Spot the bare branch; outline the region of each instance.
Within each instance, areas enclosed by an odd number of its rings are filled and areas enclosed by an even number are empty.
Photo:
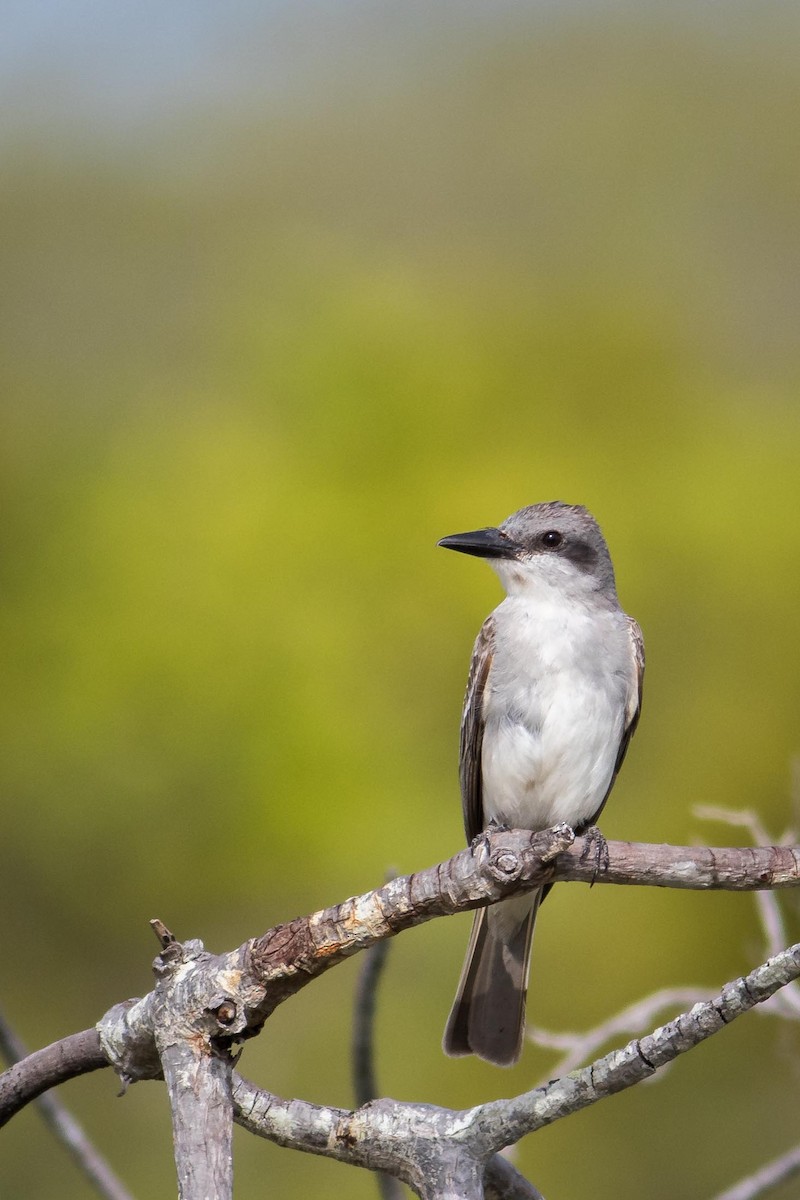
[[[800,847],[779,846],[738,848],[684,847],[661,844],[608,842],[608,861],[598,869],[594,858],[582,859],[591,846],[582,837],[561,857],[550,875],[553,880],[667,887],[694,890],[718,889],[723,890],[750,891],[797,886],[800,881]]]
[[[538,1189],[518,1171],[515,1166],[500,1154],[495,1154],[488,1161],[484,1177],[484,1189],[486,1200],[544,1200]]]
[[[635,1032],[649,1025],[654,1015],[663,1008],[703,1002],[706,995],[697,989],[664,989],[631,1005],[595,1028],[583,1033],[556,1033],[531,1027],[527,1033],[528,1039],[542,1047],[566,1052],[553,1070],[559,1077],[567,1074],[589,1058],[605,1043],[623,1033]],[[800,1147],[796,1147],[718,1196],[715,1200],[754,1200],[800,1172]],[[765,953],[772,956],[781,953],[788,940],[782,913],[775,892],[759,891],[754,896],[764,935]],[[754,812],[699,805],[694,811],[699,818],[747,829],[755,843],[762,846],[769,845],[773,839]],[[786,984],[765,1001],[758,1011],[788,1019],[800,1020],[800,984],[796,980]],[[785,845],[794,840],[794,832],[790,830],[779,840]]]
[[[702,1042],[800,975],[800,948],[798,944],[773,957],[746,976],[725,985],[717,997],[700,1003],[646,1037],[629,1042],[622,1050],[613,1051],[590,1066],[519,1097],[492,1102],[483,1106],[484,1134],[492,1151],[512,1144],[524,1135],[649,1077],[657,1070]]]
[[[662,989],[628,1006],[591,1030],[581,1033],[558,1033],[531,1026],[527,1030],[527,1039],[542,1048],[563,1051],[563,1056],[547,1075],[566,1075],[595,1055],[606,1044],[617,1037],[634,1034],[650,1027],[659,1013],[666,1009],[685,1008],[708,999],[708,989],[686,988]]]
[[[245,1034],[248,1011],[255,997],[244,971],[234,969],[240,951],[228,956],[211,956],[197,939],[179,943],[162,927],[157,931],[163,950],[154,963],[156,987],[146,998],[115,1006],[97,1025],[103,1050],[124,1083],[131,1080],[158,1077],[164,1072],[172,1110],[176,1162],[181,1200],[202,1200],[213,1195],[216,1200],[226,1200],[232,1194],[232,1109],[229,1080],[232,1073],[231,1044]]]
[[[714,1200],[755,1200],[792,1178],[800,1174],[800,1145],[777,1158],[748,1177],[716,1196]]]
[[[165,1046],[162,1052],[162,1062],[172,1110],[174,1148],[180,1200],[231,1200],[233,1187],[232,1136],[231,1065],[228,1059],[209,1052],[205,1046],[188,1039]]]
[[[356,1104],[361,1106],[379,1095],[374,1063],[374,1024],[377,988],[388,954],[389,940],[377,943],[365,953],[358,979],[355,999],[352,1047],[353,1085]]]
[[[765,940],[765,954],[772,955],[779,953],[790,941],[778,899],[774,893],[767,891],[755,892],[754,897]],[[697,806],[694,811],[698,818],[715,821],[734,827],[744,828],[748,830],[755,844],[762,846],[768,846],[773,839],[762,823],[758,815],[750,810],[735,810],[714,806]],[[794,984],[775,994],[767,1009],[770,1013],[790,1020],[800,1020],[800,985]],[[794,830],[788,830],[779,840],[782,845],[790,844],[795,838]]]
[[[386,1172],[407,1183],[419,1196],[443,1198],[458,1195],[465,1199],[481,1200],[484,1163],[472,1153],[468,1142],[458,1133],[468,1115],[433,1106],[381,1099],[351,1111],[278,1098],[235,1075],[233,1091],[235,1121],[248,1130],[275,1143],[377,1171]],[[452,1191],[453,1176],[460,1176],[460,1191]]]
[[[388,956],[389,942],[384,940],[366,951],[357,986],[354,1019],[353,1053],[354,1075],[354,1090],[358,1108],[380,1095],[374,1065],[374,1020],[378,985]],[[541,1194],[512,1164],[498,1155],[489,1160],[484,1181],[484,1190],[488,1200],[542,1200]],[[377,1172],[378,1189],[383,1200],[401,1200],[404,1193],[399,1180],[385,1172]]]
[[[378,986],[388,955],[390,942],[386,940],[378,943],[365,952],[356,988],[352,1048],[353,1078],[354,1092],[357,1106],[361,1106],[376,1098],[379,1094],[374,1062],[374,1022]],[[404,1194],[401,1184],[392,1176],[380,1171],[377,1175],[378,1190],[382,1200],[401,1200]]]
[[[4,1124],[20,1109],[47,1090],[71,1078],[110,1065],[102,1050],[96,1029],[88,1029],[64,1038],[21,1059],[0,1076],[0,1127]]]
[[[423,1159],[443,1147],[446,1139],[461,1138],[460,1129],[473,1112],[462,1113],[430,1105],[419,1105],[390,1100],[381,1100],[351,1111],[294,1100],[285,1100],[234,1074],[233,1091],[235,1121],[247,1130],[276,1144],[355,1165],[392,1174],[416,1189],[420,1168],[412,1164],[415,1146]],[[485,1192],[489,1200],[542,1200],[539,1191],[500,1155],[492,1155],[485,1169]]]
[[[529,1026],[527,1039],[541,1047],[564,1052],[563,1056],[549,1074],[565,1075],[592,1057],[610,1040],[621,1035],[634,1033],[650,1026],[657,1013],[665,1008],[678,1006],[683,1008],[707,998],[707,991],[694,988],[677,988],[661,990],[629,1006],[592,1029],[581,1033],[555,1032]],[[753,894],[764,932],[766,957],[780,953],[789,942],[777,896],[773,892],[759,891]],[[757,814],[751,811],[734,810],[713,806],[698,806],[693,810],[700,819],[717,821],[730,826],[747,829],[756,844],[768,846],[772,839]],[[762,1013],[796,1020],[800,1018],[800,984],[794,982],[775,993],[760,1009]],[[781,844],[787,844],[787,838],[795,836],[790,832],[781,839]]]
[[[772,954],[776,953],[788,943],[788,938],[782,914],[775,896],[769,892],[758,892],[754,895],[760,920],[765,937],[765,942],[768,953]]]
[[[377,987],[387,959],[390,943],[386,940],[378,943],[365,952],[356,992],[352,1052],[354,1093],[358,1107],[376,1098],[379,1094],[374,1062],[374,1023]],[[398,1180],[384,1172],[377,1172],[377,1180],[379,1193],[383,1200],[402,1200],[403,1190]]]
[[[195,953],[186,965],[184,999],[211,1022],[205,1034],[225,1046],[257,1033],[274,1008],[310,981],[349,956],[403,930],[439,916],[475,908],[555,880],[705,889],[750,890],[796,886],[800,880],[800,847],[726,848],[683,847],[609,842],[602,864],[598,864],[591,840],[575,838],[567,826],[541,832],[497,831],[482,835],[475,843],[445,862],[412,875],[394,880],[375,891],[278,927],[222,956],[207,955],[200,942],[187,942],[182,949]],[[159,1077],[162,1069],[154,1037],[162,1017],[157,990],[142,999],[117,1005],[99,1021],[100,1046],[91,1030],[30,1057],[0,1079],[0,1120],[6,1119],[36,1094],[59,1081],[110,1062],[124,1081]],[[214,1004],[229,1006],[234,1018],[212,1032]],[[40,1059],[62,1060],[41,1077]],[[168,938],[162,957],[170,952]]]
[[[55,1095],[38,1094],[37,1106],[45,1123],[54,1135],[66,1148],[79,1168],[104,1200],[132,1200],[132,1196],[116,1175],[106,1160],[89,1140],[81,1125],[69,1112]],[[13,1065],[26,1057],[26,1048],[0,1012],[0,1053]],[[85,1032],[93,1034],[99,1047],[99,1041],[95,1030]]]
[[[552,877],[554,860],[575,842],[574,833],[564,825],[538,833],[511,831],[487,834],[448,860],[411,875],[396,878],[380,888],[273,929],[249,944],[249,966],[255,976],[269,992],[266,1013],[322,972],[383,939],[434,918],[479,907],[532,887]],[[588,881],[593,877],[591,866],[579,873]],[[800,880],[800,855],[798,851],[798,876]]]
[[[356,991],[353,1044],[354,1088],[357,1106],[361,1107],[380,1095],[374,1065],[374,1020],[378,987],[388,954],[389,940],[378,943],[365,953]],[[541,1194],[511,1163],[498,1155],[489,1160],[484,1179],[484,1190],[487,1200],[542,1200]],[[402,1200],[403,1189],[398,1179],[385,1172],[377,1172],[378,1189],[383,1200]]]
[[[151,1015],[155,1041],[169,1096],[172,1115],[174,1149],[180,1200],[231,1200],[233,1188],[232,1144],[233,1114],[231,1092],[233,1062],[230,1052],[230,1036],[244,1028],[245,1019],[240,999],[216,970],[217,960],[196,941],[180,944],[160,922],[152,922],[163,948],[153,967],[157,979]]]
[[[706,805],[698,805],[693,808],[694,815],[699,819],[721,823],[730,827],[743,828],[747,829],[751,836],[753,843],[758,846],[767,846],[773,843],[774,839],[768,832],[762,823],[759,815],[752,810],[731,809],[724,806]],[[778,844],[789,845],[795,840],[791,830],[786,835],[778,839]]]
[[[237,1077],[234,1082],[235,1119],[247,1129],[272,1141],[367,1168],[386,1171],[407,1182],[422,1196],[446,1197],[454,1175],[462,1172],[463,1197],[479,1196],[474,1183],[475,1169],[483,1167],[498,1150],[519,1140],[522,1136],[652,1076],[657,1070],[721,1030],[732,1021],[800,975],[800,948],[799,944],[761,965],[747,976],[726,985],[718,996],[703,1002],[648,1035],[606,1055],[587,1067],[514,1099],[495,1101],[462,1112],[389,1100],[374,1101],[353,1112],[280,1099]],[[523,1196],[531,1192],[505,1190],[504,1195]]]
[[[249,944],[248,965],[255,979],[265,987],[265,999],[259,1010],[264,1018],[274,1007],[325,970],[382,939],[439,916],[475,908],[556,880],[694,889],[755,890],[797,886],[800,881],[800,847],[730,848],[684,847],[608,841],[604,861],[598,866],[591,839],[575,838],[565,825],[538,833],[508,831],[485,833],[471,846],[445,862],[411,875],[396,879],[381,888],[274,929]]]

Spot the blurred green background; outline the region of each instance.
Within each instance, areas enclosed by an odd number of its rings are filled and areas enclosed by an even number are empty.
[[[587,504],[600,519],[614,554],[622,603],[643,625],[649,666],[643,721],[602,825],[607,837],[725,844],[742,836],[693,818],[695,803],[755,807],[777,835],[793,820],[792,758],[798,752],[800,548],[800,197],[800,9],[780,3],[698,5],[386,2],[98,4],[49,2],[14,11],[0,62],[4,114],[0,255],[2,343],[3,585],[1,1007],[31,1047],[92,1024],[113,1002],[149,989],[153,917],[219,951],[290,918],[448,856],[463,844],[456,766],[460,707],[472,638],[501,593],[486,566],[437,551],[436,539],[551,497]],[[528,1139],[518,1161],[547,1196],[706,1197],[796,1141],[797,1032],[754,1014],[677,1065],[661,1083],[623,1095]],[[667,983],[715,987],[759,962],[763,946],[751,897],[573,886],[557,888],[538,926],[529,1016],[551,1029],[586,1028]],[[393,947],[379,1013],[379,1074],[385,1094],[461,1107],[520,1090],[548,1074],[554,1058],[532,1047],[514,1072],[443,1058],[439,1042],[468,936],[468,916],[405,933]],[[348,1106],[352,961],[281,1008],[244,1056],[243,1072],[281,1094]],[[141,1084],[117,1101],[114,1077],[105,1072],[64,1086],[61,1093],[139,1197],[175,1194],[168,1114],[161,1085]],[[237,1135],[237,1196],[374,1197],[370,1176]],[[2,1133],[0,1196],[85,1198],[90,1190],[29,1110]]]

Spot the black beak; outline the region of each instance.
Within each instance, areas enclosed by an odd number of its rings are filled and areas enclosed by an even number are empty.
[[[516,558],[522,547],[498,528],[492,527],[449,536],[436,543],[441,547],[484,558]]]

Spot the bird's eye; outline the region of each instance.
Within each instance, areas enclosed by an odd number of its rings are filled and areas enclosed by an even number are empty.
[[[554,549],[559,547],[563,541],[563,535],[559,532],[554,530],[544,532],[541,536],[541,542],[544,547],[548,549]]]

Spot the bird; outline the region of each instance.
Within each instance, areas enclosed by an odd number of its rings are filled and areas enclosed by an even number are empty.
[[[538,831],[564,822],[578,834],[594,827],[606,803],[640,718],[645,649],[639,624],[620,607],[609,549],[595,519],[584,506],[551,501],[523,507],[497,526],[449,536],[437,542],[441,547],[485,559],[497,573],[507,595],[481,626],[472,654],[460,728],[460,782],[465,832],[469,844],[494,825]],[[443,1049],[450,1056],[473,1054],[497,1066],[512,1066],[521,1058],[532,937],[536,915],[550,885],[477,910],[455,1000],[444,1032]]]

